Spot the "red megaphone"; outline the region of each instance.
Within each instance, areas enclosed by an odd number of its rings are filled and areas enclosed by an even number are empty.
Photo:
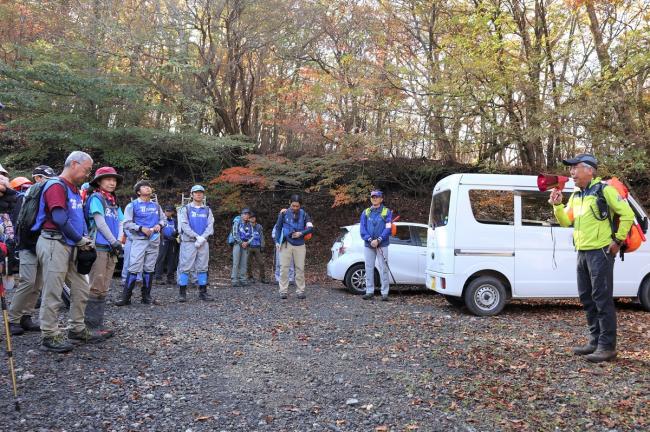
[[[565,185],[569,180],[569,178],[565,176],[561,176],[546,174],[538,174],[537,181],[538,189],[542,192],[555,188],[555,189],[562,190],[564,189]]]

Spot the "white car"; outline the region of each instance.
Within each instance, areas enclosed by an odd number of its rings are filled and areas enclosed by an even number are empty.
[[[390,284],[425,285],[425,279],[427,244],[427,225],[423,224],[402,222],[396,222],[397,229],[395,237],[391,236],[388,257]],[[350,292],[357,294],[365,294],[364,242],[360,235],[360,225],[356,225],[341,227],[341,234],[334,243],[332,249],[332,256],[327,266],[327,273],[330,278],[343,281]],[[378,269],[375,265],[375,287],[379,289],[379,276]]]

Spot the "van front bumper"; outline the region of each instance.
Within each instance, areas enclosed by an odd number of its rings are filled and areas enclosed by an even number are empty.
[[[426,279],[426,288],[437,292],[444,295],[448,295],[460,297],[463,294],[464,278],[454,274],[438,273],[433,273],[427,272]]]

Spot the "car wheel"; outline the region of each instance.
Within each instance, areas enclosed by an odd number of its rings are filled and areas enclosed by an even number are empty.
[[[650,312],[650,278],[647,278],[642,284],[639,290],[639,300],[645,310]]]
[[[359,294],[357,295],[365,294],[365,289],[366,285],[365,278],[365,266],[362,262],[354,265],[349,268],[346,274],[345,279],[345,284],[348,290],[354,294]]]
[[[459,297],[448,295],[444,295],[445,298],[449,304],[455,307],[461,307],[465,306],[465,302],[463,298],[464,297]]]
[[[491,316],[500,313],[504,307],[506,302],[507,294],[505,287],[501,280],[492,276],[481,276],[471,281],[464,294],[465,303],[472,313],[479,316]]]

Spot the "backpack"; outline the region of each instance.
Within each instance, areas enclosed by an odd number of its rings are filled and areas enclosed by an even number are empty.
[[[603,180],[597,187],[596,192],[597,199],[596,202],[599,214],[595,215],[597,219],[602,220],[606,218],[610,220],[612,235],[618,230],[619,220],[618,216],[611,217],[608,205],[604,196],[603,190],[606,185],[612,186],[618,193],[622,200],[628,201],[629,191],[625,184],[616,177]],[[631,207],[634,213],[635,219],[625,239],[621,245],[620,252],[621,260],[624,260],[624,254],[636,251],[646,239],[647,226],[643,218],[632,205]],[[645,225],[645,229],[641,228]]]
[[[64,183],[58,179],[50,179],[48,181],[32,185],[25,196],[22,206],[18,215],[16,230],[19,240],[19,249],[28,249],[34,251],[41,232],[41,227],[34,231],[31,230],[36,221],[38,215],[41,198],[44,189],[47,184],[52,181],[62,185],[67,189]]]
[[[389,209],[388,208],[384,206],[381,213],[381,217],[384,222],[385,222],[388,214]],[[395,237],[397,233],[397,227],[398,226],[393,223],[391,223],[391,236]],[[371,207],[368,207],[365,211],[366,218],[369,218],[371,213]],[[399,217],[394,219],[393,220],[392,222],[396,222]]]
[[[241,216],[239,215],[235,217],[234,217],[232,223],[230,231],[227,238],[227,243],[229,246],[233,246],[235,244],[235,240],[233,235],[232,232],[232,227],[233,227],[235,223],[237,223],[241,220]]]

